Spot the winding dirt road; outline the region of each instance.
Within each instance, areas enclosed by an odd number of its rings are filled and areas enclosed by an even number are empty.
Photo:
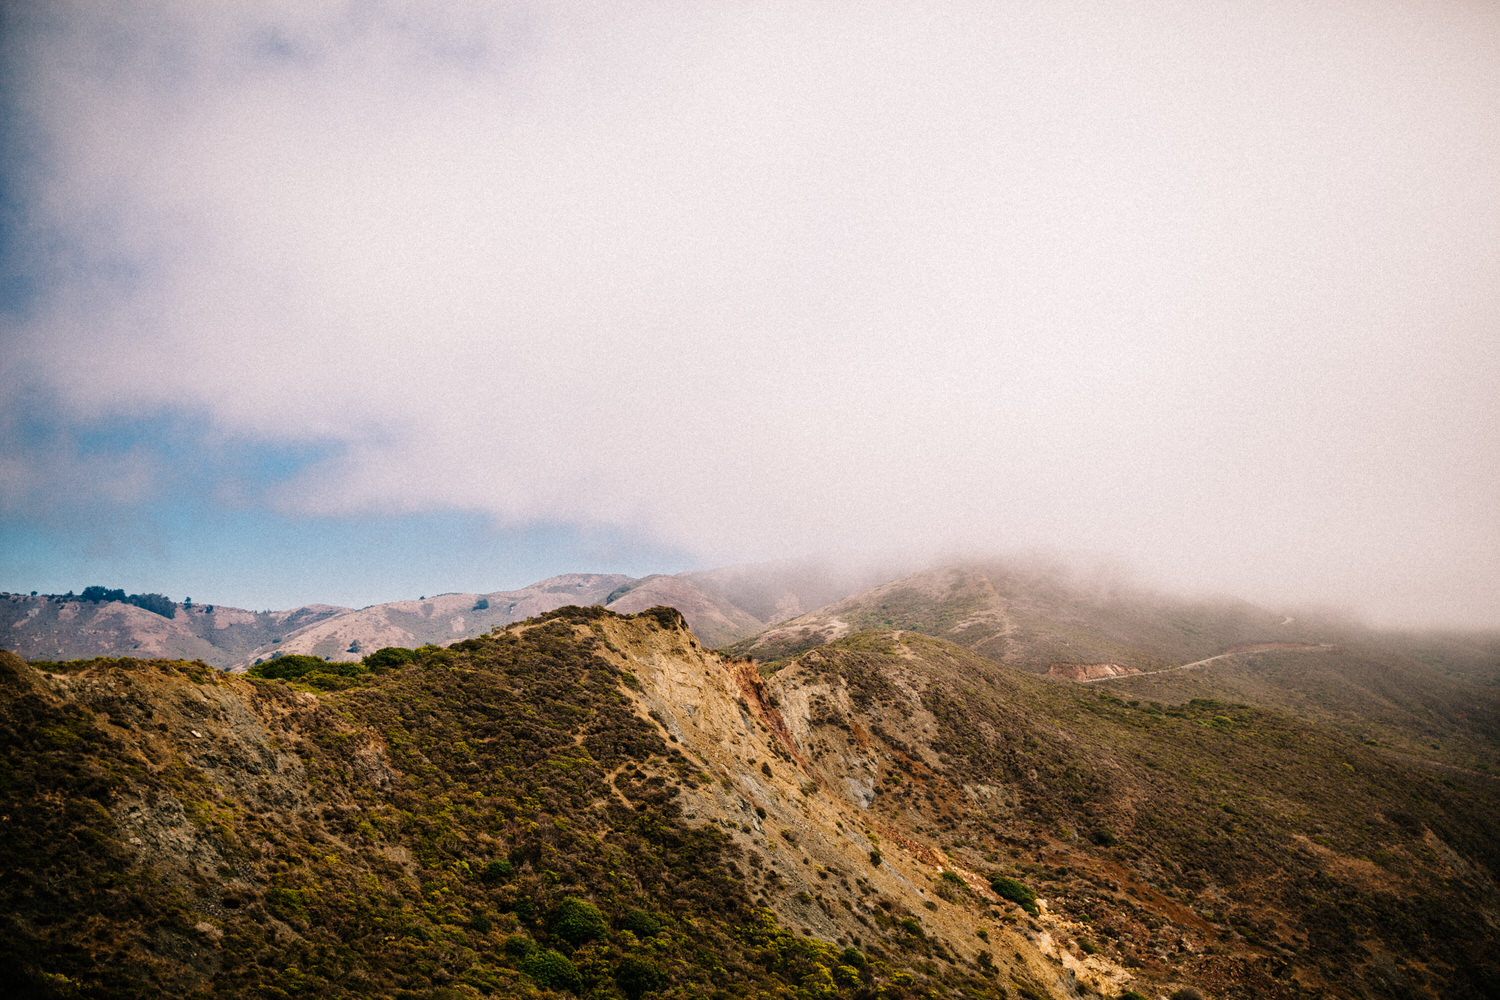
[[[1153,671],[1080,679],[1078,683],[1094,683],[1151,676],[1194,668],[1230,657],[1248,653],[1272,651],[1294,651],[1303,652],[1332,650],[1337,647],[1330,644],[1314,644],[1279,642],[1269,642],[1240,646],[1210,657],[1196,661]]]

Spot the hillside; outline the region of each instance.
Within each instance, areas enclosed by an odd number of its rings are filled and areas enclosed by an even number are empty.
[[[1421,758],[1312,713],[1116,686],[1196,683],[1184,672],[1086,685],[1033,675],[932,636],[891,629],[856,632],[783,661],[772,674],[705,649],[670,608],[624,617],[596,608],[570,608],[383,669],[323,678],[319,688],[222,674],[193,663],[115,661],[33,667],[6,655],[1,666],[0,844],[13,870],[0,899],[0,963],[22,970],[23,995],[490,996],[813,996],[1162,997],[1189,988],[1206,997],[1490,997],[1500,980],[1490,944],[1500,932],[1499,780],[1493,660],[1461,656],[1433,710],[1461,697],[1471,711],[1451,723],[1471,762]],[[1414,743],[1403,716],[1385,723]]]
[[[318,604],[277,612],[255,612],[214,604],[176,604],[171,619],[118,601],[90,602],[63,596],[0,595],[0,646],[29,659],[58,660],[127,655],[142,658],[195,659],[223,669],[244,669],[259,660],[294,653],[352,662],[384,646],[416,647],[427,644],[446,644],[566,605],[603,603],[611,592],[632,581],[628,576],[596,574],[564,574],[515,590],[480,594],[454,593],[352,609]]]
[[[30,596],[0,593],[0,647],[32,659],[66,660],[101,655],[194,659],[225,667],[293,632],[348,613],[349,609],[320,604],[283,611],[254,611],[212,604],[175,604],[171,618],[119,601],[92,602],[56,595]]]

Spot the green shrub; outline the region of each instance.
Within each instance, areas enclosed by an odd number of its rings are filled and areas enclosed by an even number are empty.
[[[536,950],[536,943],[524,934],[514,934],[507,937],[502,944],[502,951],[513,960],[523,959]]]
[[[562,901],[552,922],[551,931],[559,937],[575,946],[604,937],[608,931],[608,925],[602,913],[593,904],[575,897],[568,897]]]
[[[375,672],[379,672],[392,669],[414,661],[415,653],[410,649],[398,647],[385,647],[363,658],[363,663],[366,668]]]
[[[645,993],[657,991],[667,983],[667,977],[659,967],[644,959],[633,956],[625,956],[616,968],[615,978],[622,991],[629,1000],[639,1000]]]
[[[662,931],[662,925],[659,919],[643,910],[635,909],[628,912],[619,922],[621,929],[630,931],[640,938],[654,937]]]
[[[250,668],[247,675],[255,678],[313,681],[323,684],[337,685],[335,678],[353,678],[365,672],[364,664],[357,662],[331,662],[316,656],[297,654],[289,654],[274,658]],[[321,675],[315,678],[309,678],[313,674]]]
[[[1015,903],[1032,916],[1039,914],[1035,893],[1022,883],[1016,880],[1003,876],[993,876],[990,881],[991,889],[1000,897]]]
[[[539,985],[544,987],[565,989],[575,993],[581,993],[583,985],[582,977],[574,963],[567,957],[552,949],[540,949],[531,952],[521,959],[520,968]]]
[[[657,605],[630,617],[638,619],[650,619],[655,621],[661,628],[669,630],[686,630],[688,626],[685,617],[675,608],[664,605]]]

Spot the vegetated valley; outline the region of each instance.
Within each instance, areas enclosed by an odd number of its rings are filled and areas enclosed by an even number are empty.
[[[351,663],[287,655],[235,676],[189,661],[113,659],[31,663],[0,653],[0,961],[13,997],[228,996],[940,997],[1488,997],[1500,995],[1500,832],[1500,643],[1476,637],[1387,638],[1336,628],[1283,641],[1246,611],[1173,609],[1171,622],[1132,600],[1032,597],[989,574],[951,573],[884,590],[768,637],[775,660],[706,650],[671,607],[624,614],[569,606],[445,648],[384,649]],[[1121,673],[1097,684],[1052,675],[1024,650],[1104,650]],[[1208,667],[1151,674],[1172,661],[1230,642],[1242,649]]]

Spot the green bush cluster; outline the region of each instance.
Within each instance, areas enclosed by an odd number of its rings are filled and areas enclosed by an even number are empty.
[[[654,962],[632,955],[628,955],[621,959],[615,970],[615,981],[629,1000],[639,1000],[644,994],[658,991],[668,983],[667,975]]]
[[[491,860],[481,868],[479,876],[481,880],[487,884],[497,884],[511,877],[514,873],[514,865],[506,858]]]
[[[336,690],[350,687],[362,675],[368,673],[362,662],[337,662],[310,655],[288,654],[251,666],[247,676],[263,679],[275,679],[292,681],[322,690]]]
[[[570,958],[552,949],[539,948],[524,956],[520,961],[521,969],[539,985],[555,989],[564,989],[577,994],[583,991],[583,980],[577,967]]]
[[[384,647],[375,652],[363,657],[363,665],[372,672],[381,672],[399,667],[416,661],[417,654],[411,649],[399,647]]]
[[[621,919],[619,925],[621,929],[630,931],[639,938],[647,938],[657,936],[663,929],[663,924],[658,918],[643,910],[637,909],[632,909]]]
[[[573,897],[567,897],[559,905],[551,926],[552,932],[575,947],[590,941],[602,938],[608,933],[608,923],[599,909],[588,901]]]
[[[164,595],[158,593],[136,594],[127,595],[123,589],[112,589],[97,585],[86,587],[79,597],[80,601],[96,603],[109,602],[120,602],[127,603],[167,618],[175,618],[177,608],[176,604]]]
[[[1039,915],[1039,909],[1036,902],[1037,898],[1035,892],[1018,880],[1004,876],[996,875],[990,879],[991,889],[1000,897],[1015,903],[1028,913],[1032,915]]]

